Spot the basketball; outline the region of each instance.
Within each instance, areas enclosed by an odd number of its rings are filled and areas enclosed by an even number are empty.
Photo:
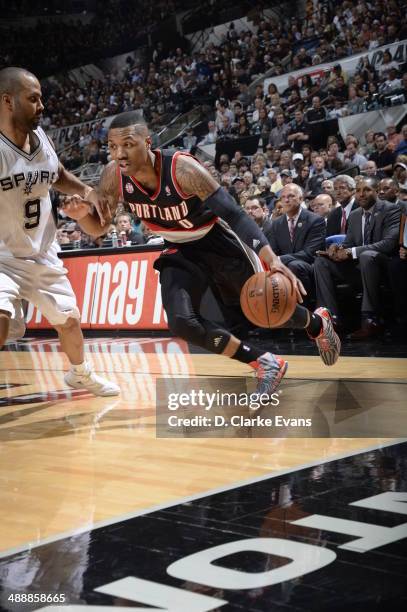
[[[271,328],[280,326],[290,319],[295,309],[297,302],[296,293],[292,283],[289,278],[278,272],[271,274],[264,272],[259,272],[250,277],[244,285],[241,291],[240,301],[242,310],[248,320],[259,327],[267,328]]]

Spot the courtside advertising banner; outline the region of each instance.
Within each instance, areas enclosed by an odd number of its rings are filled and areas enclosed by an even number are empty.
[[[133,252],[102,255],[63,258],[64,265],[68,271],[68,276],[73,288],[81,315],[81,325],[83,329],[127,329],[152,330],[167,329],[166,317],[162,305],[158,271],[154,271],[153,264],[160,252]],[[30,304],[26,315],[28,329],[43,329],[51,327],[40,311]]]

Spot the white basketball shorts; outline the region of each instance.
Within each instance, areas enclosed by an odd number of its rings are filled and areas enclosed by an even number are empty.
[[[18,300],[25,299],[37,307],[48,320],[51,325],[63,325],[69,317],[80,318],[80,314],[76,304],[76,298],[66,275],[66,271],[60,259],[55,255],[50,265],[41,264],[34,261],[9,257],[0,257],[0,309],[10,313],[13,319],[19,316],[14,307]]]

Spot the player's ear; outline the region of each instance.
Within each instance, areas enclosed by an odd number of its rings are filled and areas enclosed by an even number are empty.
[[[1,97],[1,102],[4,103],[9,110],[12,110],[13,106],[12,97],[10,94],[6,93],[4,93]]]

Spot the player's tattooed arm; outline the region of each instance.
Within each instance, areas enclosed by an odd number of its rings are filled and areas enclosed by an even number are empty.
[[[177,182],[184,193],[190,195],[196,195],[203,201],[209,197],[219,189],[219,184],[199,162],[193,158],[185,155],[180,155],[177,159],[175,173]]]
[[[83,231],[92,236],[101,236],[107,232],[117,209],[119,198],[119,187],[116,163],[110,162],[104,169],[101,176],[99,184],[96,188],[89,188],[86,194],[82,197],[75,195],[66,199],[63,206],[64,212],[70,217],[78,221]]]
[[[95,207],[102,222],[106,225],[110,224],[117,211],[119,200],[120,187],[119,184],[119,179],[116,162],[113,161],[106,165],[101,175],[99,183],[96,188],[96,192],[98,196],[98,200],[95,204]]]

